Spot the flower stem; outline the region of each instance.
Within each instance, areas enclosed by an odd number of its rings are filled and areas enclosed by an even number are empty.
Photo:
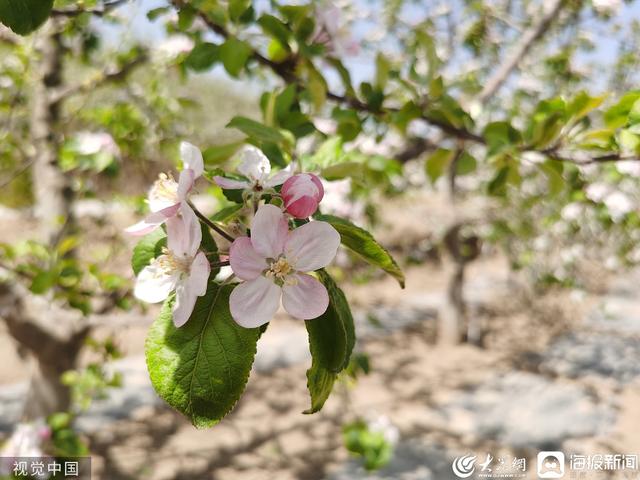
[[[232,242],[235,240],[231,235],[218,226],[199,211],[191,201],[187,201],[188,205],[192,208],[197,217],[210,228],[229,241]]]
[[[221,261],[219,262],[214,262],[210,263],[210,266],[213,268],[217,268],[231,265],[229,261]]]

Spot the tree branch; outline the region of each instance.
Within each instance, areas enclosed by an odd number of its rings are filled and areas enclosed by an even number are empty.
[[[521,38],[513,48],[511,52],[499,66],[495,72],[486,82],[484,87],[475,100],[482,103],[495,94],[535,43],[540,39],[551,26],[558,15],[566,0],[554,0],[552,4],[547,8],[546,12],[523,33]]]
[[[69,9],[54,9],[50,12],[52,16],[64,17],[68,17],[72,18],[86,13],[100,17],[104,16],[119,6],[121,6],[129,0],[114,0],[111,2],[105,3],[101,9],[85,9],[81,8]]]
[[[50,100],[53,103],[58,103],[72,96],[89,92],[105,84],[119,82],[124,80],[139,66],[146,62],[149,59],[147,53],[143,51],[137,56],[117,69],[108,69],[82,83],[66,86],[56,91],[52,92]]]

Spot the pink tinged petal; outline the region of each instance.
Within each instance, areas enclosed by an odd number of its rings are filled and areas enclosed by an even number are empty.
[[[213,179],[217,185],[224,189],[246,189],[251,187],[250,183],[246,181],[234,180],[219,176],[215,176]]]
[[[175,301],[173,307],[173,321],[175,326],[179,328],[187,322],[193,311],[198,295],[191,291],[187,283],[177,284]]]
[[[247,146],[242,150],[241,155],[242,161],[237,170],[243,175],[250,179],[252,183],[257,181],[262,182],[268,178],[271,170],[271,166],[268,159],[261,150],[253,146]]]
[[[191,169],[194,173],[194,179],[200,177],[202,174],[204,169],[203,158],[201,151],[191,143],[182,141],[180,145],[180,152],[183,163],[184,169]]]
[[[207,288],[208,280],[210,273],[210,265],[204,253],[200,251],[196,256],[191,265],[189,275],[185,280],[177,285],[176,292],[176,300],[173,307],[173,320],[176,327],[182,327],[190,317],[193,311],[197,297],[205,295]]]
[[[251,241],[254,248],[259,254],[265,258],[277,258],[283,251],[288,231],[288,223],[282,211],[278,207],[268,204],[260,206],[251,224]]]
[[[316,318],[323,314],[327,309],[329,304],[329,297],[326,289],[324,285],[312,276],[305,274],[297,274],[289,278],[298,282],[294,285],[285,284],[283,287],[283,298],[282,302],[286,311],[295,318],[307,320]]]
[[[339,233],[329,223],[320,221],[312,221],[290,232],[285,247],[285,256],[289,260],[296,270],[304,272],[316,270],[329,264],[334,258],[341,241]]]
[[[294,163],[290,163],[286,168],[276,173],[264,182],[264,186],[268,188],[274,187],[282,184],[289,178],[293,175],[294,167],[295,169]]]
[[[189,169],[185,169],[180,172],[178,184],[178,189],[177,194],[180,201],[185,201],[188,195],[191,191],[194,185],[196,176],[193,170]]]
[[[307,218],[314,214],[318,208],[318,203],[313,197],[305,196],[289,204],[286,208],[286,212],[293,216],[293,217],[302,219]]]
[[[241,326],[247,328],[255,328],[269,322],[275,314],[280,304],[281,288],[270,280],[262,276],[260,276],[252,280],[240,284],[233,290],[230,296],[230,309],[233,319]]]
[[[187,281],[190,290],[197,296],[202,296],[206,293],[208,281],[211,269],[210,268],[210,264],[204,252],[199,252],[194,259],[190,269],[190,272]]]
[[[182,204],[179,215],[173,217],[167,220],[167,225],[168,247],[176,256],[184,258],[190,257],[194,257],[201,243],[202,235],[200,224],[193,210],[186,204]]]
[[[256,252],[249,238],[245,236],[237,238],[232,244],[230,248],[230,265],[233,271],[240,279],[247,280],[252,280],[259,276],[267,267],[266,259]]]
[[[313,214],[317,210],[318,204],[324,196],[324,189],[319,178],[312,174],[303,173],[294,176],[288,179],[283,186],[281,192],[285,205],[286,211],[295,217],[300,218],[306,218]]]
[[[171,291],[175,289],[179,276],[179,272],[166,272],[160,267],[157,259],[147,266],[138,274],[134,290],[134,296],[140,300],[150,303],[157,303],[166,299]]]
[[[124,230],[125,232],[136,236],[140,236],[145,235],[153,231],[167,220],[167,216],[160,212],[156,212],[150,214],[143,220],[135,224],[128,227]]]

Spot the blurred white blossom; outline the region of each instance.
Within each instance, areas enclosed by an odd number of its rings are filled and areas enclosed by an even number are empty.
[[[76,152],[82,155],[94,155],[101,152],[107,153],[113,156],[119,156],[120,150],[113,138],[110,134],[103,132],[92,132],[85,131],[77,133],[76,137]]]
[[[398,444],[399,436],[399,430],[391,421],[388,416],[382,415],[367,419],[367,426],[370,432],[381,433],[387,442],[392,445]]]
[[[192,39],[183,35],[173,35],[168,38],[159,44],[156,49],[155,59],[159,61],[169,61],[173,60],[181,54],[189,52],[193,49],[194,43]]]
[[[604,14],[613,14],[617,13],[622,5],[622,0],[592,0],[593,6],[595,10],[599,13]]]
[[[607,184],[598,182],[590,184],[586,189],[585,192],[586,197],[594,202],[599,202],[603,201],[605,197],[609,194],[610,188]]]
[[[0,462],[0,474],[6,475],[10,473],[12,463],[11,459],[21,457],[41,457],[45,455],[43,444],[51,437],[51,428],[42,420],[29,423],[19,423],[12,434],[0,450],[0,457],[9,462]]]
[[[627,214],[634,210],[634,205],[629,196],[621,192],[617,191],[607,195],[604,199],[604,203],[614,221],[619,221]]]
[[[628,160],[616,162],[616,168],[621,174],[625,174],[630,175],[636,177],[640,177],[640,162],[636,161]]]

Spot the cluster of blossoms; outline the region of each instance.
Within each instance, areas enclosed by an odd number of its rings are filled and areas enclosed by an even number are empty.
[[[32,458],[37,458],[45,456],[44,445],[51,437],[51,429],[42,419],[31,423],[19,423],[12,434],[0,450],[0,475],[10,475],[12,471],[13,460],[27,457]]]
[[[233,291],[230,298],[230,310],[233,318],[240,325],[247,328],[257,327],[270,321],[282,303],[285,310],[295,318],[308,320],[319,317],[328,309],[329,296],[323,284],[307,273],[327,266],[334,258],[340,243],[340,235],[329,223],[311,220],[290,231],[290,218],[307,219],[316,212],[324,194],[322,183],[317,176],[307,173],[293,174],[291,166],[272,175],[270,162],[262,152],[254,147],[246,147],[241,154],[242,160],[238,170],[244,179],[231,179],[219,176],[213,177],[217,185],[226,190],[241,190],[245,201],[251,200],[256,208],[250,224],[250,236],[241,236],[233,240],[228,253],[229,264],[234,274],[241,282]],[[183,141],[181,151],[184,167],[177,182],[169,174],[161,174],[149,192],[148,201],[151,212],[144,220],[125,230],[133,235],[144,235],[166,223],[167,245],[161,254],[139,273],[134,292],[137,298],[152,303],[162,302],[175,290],[176,298],[173,308],[173,320],[177,327],[184,325],[191,315],[198,297],[206,294],[211,268],[206,253],[200,250],[202,235],[200,223],[188,199],[197,178],[201,176],[204,168],[202,154],[195,146]],[[279,204],[261,203],[265,195]]]

